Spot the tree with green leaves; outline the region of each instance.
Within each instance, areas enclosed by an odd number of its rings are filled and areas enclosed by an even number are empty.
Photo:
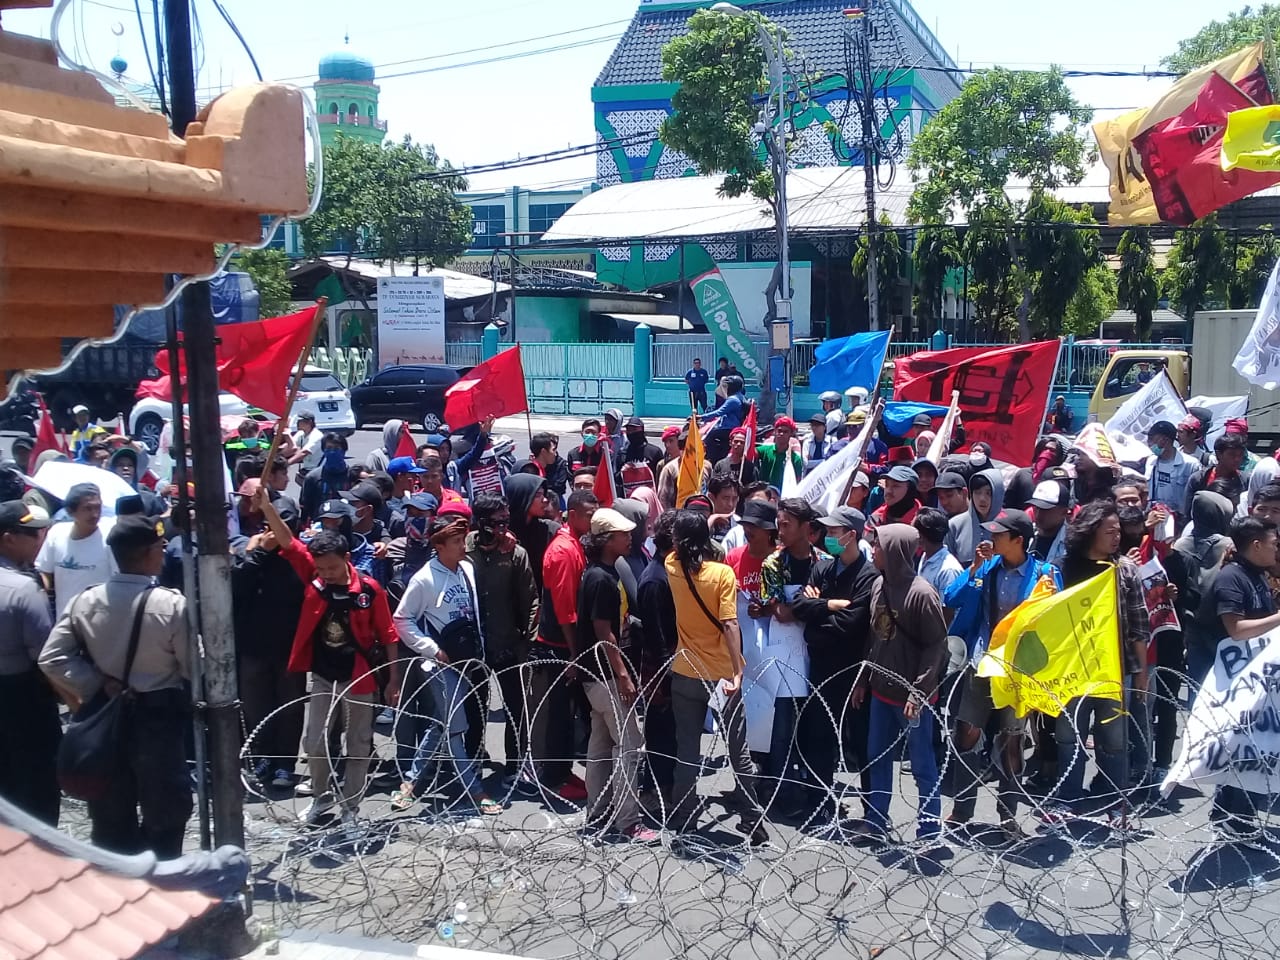
[[[1280,35],[1280,4],[1264,3],[1258,7],[1246,6],[1238,12],[1229,13],[1225,21],[1214,20],[1198,31],[1194,36],[1179,42],[1177,51],[1163,59],[1162,63],[1169,70],[1185,73],[1217,60],[1247,45],[1261,41],[1275,42]]]
[[[882,228],[877,231],[876,243],[877,291],[881,312],[882,327],[886,327],[894,318],[890,308],[895,302],[905,259],[900,240],[888,215],[882,212],[878,220]],[[867,277],[870,245],[865,230],[860,237],[852,261],[852,272],[855,277],[865,282]]]
[[[305,254],[316,256],[339,245],[350,257],[365,257],[381,262],[412,259],[428,269],[444,264],[465,250],[471,239],[472,213],[456,196],[456,192],[466,188],[465,178],[451,173],[450,165],[441,161],[433,146],[415,144],[407,137],[397,144],[373,144],[340,135],[324,151],[324,181],[321,202],[315,214],[300,224]]]
[[[1226,233],[1218,226],[1216,215],[1211,215],[1192,224],[1190,229],[1180,231],[1170,251],[1166,268],[1162,276],[1162,289],[1173,307],[1189,322],[1199,310],[1224,303],[1231,269]]]
[[[1024,289],[1031,335],[1035,339],[1059,335],[1068,307],[1087,273],[1102,263],[1099,247],[1099,230],[1087,228],[1096,221],[1088,207],[1075,207],[1037,190],[1027,205],[1021,246]]]
[[[907,210],[912,222],[930,224],[950,223],[954,209],[973,224],[976,210],[982,209],[981,245],[985,249],[1001,225],[1001,213],[1010,269],[1018,261],[1016,220],[1021,212],[1006,202],[1006,189],[1013,181],[1030,187],[1033,194],[1081,182],[1095,152],[1087,128],[1093,111],[1079,103],[1066,84],[1060,68],[1043,71],[1014,71],[998,68],[975,73],[912,142],[906,165],[918,183]],[[1030,339],[1031,292],[1014,301],[1021,339]],[[1003,309],[1007,290],[1003,276],[984,292],[990,309]],[[991,266],[997,261],[988,255],[984,258]],[[987,318],[998,324],[1000,315]]]
[[[1227,285],[1227,304],[1229,309],[1250,309],[1258,307],[1267,282],[1280,257],[1280,240],[1273,231],[1271,224],[1261,226],[1256,235],[1241,239],[1236,243],[1234,269]]]
[[[259,250],[244,250],[234,255],[228,265],[228,269],[249,274],[259,295],[259,312],[262,319],[279,316],[289,312],[292,304],[292,287],[286,274],[291,262],[287,254],[279,249],[267,248]]]
[[[1099,263],[1089,268],[1080,279],[1071,298],[1067,303],[1060,332],[1080,337],[1096,335],[1102,322],[1111,316],[1118,304],[1117,275],[1104,263]]]
[[[940,323],[943,309],[943,288],[949,272],[960,264],[962,258],[959,241],[955,229],[949,226],[929,227],[921,228],[917,233],[912,254],[916,280],[915,311],[922,323],[930,326]],[[925,330],[926,337],[932,331]]]
[[[1135,313],[1135,340],[1140,343],[1149,343],[1153,334],[1154,313],[1158,305],[1160,293],[1150,234],[1146,229],[1130,229],[1123,232],[1117,250],[1120,261],[1117,283],[1118,300]]]
[[[1007,202],[997,200],[974,207],[970,212],[962,247],[964,259],[969,269],[969,298],[972,306],[975,338],[991,340],[1008,335],[1014,328],[1012,321],[1017,304],[1016,289],[1021,277],[1009,240],[1012,220]]]

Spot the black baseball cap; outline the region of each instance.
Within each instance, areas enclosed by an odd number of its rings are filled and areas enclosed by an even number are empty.
[[[860,510],[847,506],[839,506],[832,511],[830,515],[820,518],[820,522],[827,527],[850,529],[855,530],[861,537],[865,528],[865,516]]]
[[[107,538],[107,546],[114,548],[119,548],[128,550],[151,546],[164,538],[165,528],[163,522],[154,517],[147,517],[141,514],[133,514],[117,518]]]
[[[377,511],[382,508],[384,501],[380,490],[376,484],[368,481],[361,481],[348,491],[343,491],[340,495],[342,499],[348,502],[357,502],[369,504]]]
[[[317,518],[324,518],[355,519],[355,510],[344,500],[335,498],[323,501],[317,514]]]
[[[1001,511],[993,520],[983,524],[983,529],[990,533],[1007,532],[1028,540],[1034,537],[1034,525],[1028,514],[1021,510],[1010,509]]]
[[[917,483],[919,478],[915,470],[908,466],[900,464],[891,468],[886,475],[888,479],[900,482]]]
[[[0,532],[43,529],[51,526],[51,520],[49,514],[38,506],[28,504],[20,500],[10,500],[0,504]]]
[[[777,529],[776,521],[777,515],[776,506],[766,501],[758,500],[752,500],[745,503],[742,510],[741,524],[755,526],[761,529],[773,531]]]
[[[934,485],[934,490],[945,489],[967,489],[967,483],[965,479],[961,474],[951,471],[946,471],[941,473]]]
[[[821,413],[814,413],[808,420],[809,423],[825,425],[826,421],[825,415]]]
[[[1033,494],[1028,500],[1029,504],[1041,509],[1051,509],[1070,506],[1070,491],[1064,484],[1054,480],[1042,480],[1035,488]]]

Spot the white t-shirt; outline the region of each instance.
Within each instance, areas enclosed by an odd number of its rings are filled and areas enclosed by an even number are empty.
[[[34,564],[39,572],[53,577],[55,594],[55,614],[60,617],[74,597],[87,588],[104,583],[115,570],[114,560],[105,540],[110,526],[102,522],[90,536],[80,539],[73,538],[74,523],[62,522],[50,527],[43,545]]]
[[[303,471],[309,471],[319,465],[321,453],[321,445],[324,435],[322,431],[316,426],[308,434],[300,430],[296,432],[295,443],[300,450],[304,451],[306,455],[299,465]]]

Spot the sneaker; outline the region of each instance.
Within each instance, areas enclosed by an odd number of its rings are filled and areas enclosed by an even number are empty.
[[[661,835],[656,831],[639,822],[637,822],[622,831],[622,835],[627,838],[630,842],[640,844],[651,844],[657,842]]]
[[[298,782],[294,787],[294,795],[301,797],[309,797],[313,795],[313,786],[310,778],[306,778]]]
[[[514,774],[504,774],[500,781],[500,792],[506,795],[512,794],[515,790],[519,777]]]
[[[758,819],[752,820],[744,816],[739,820],[736,829],[748,837],[748,846],[757,847],[767,844],[770,838],[762,820]]]
[[[571,778],[564,783],[556,792],[559,797],[567,801],[574,803],[582,803],[587,800],[588,794],[584,783],[579,779],[575,778]]]
[[[381,726],[389,726],[393,724],[394,720],[394,711],[389,707],[382,710],[377,716],[375,720],[375,724]]]
[[[299,815],[299,820],[308,825],[314,825],[319,822],[321,818],[335,808],[337,804],[335,798],[331,795],[324,795],[317,797],[313,797]],[[348,814],[344,811],[343,817]]]
[[[1000,832],[1002,836],[1003,843],[1008,846],[1012,846],[1023,842],[1029,839],[1027,834],[1023,831],[1017,820],[1011,819],[1004,819],[1000,825]]]
[[[293,777],[291,772],[282,768],[279,768],[274,771],[271,782],[271,786],[275,788],[287,788],[293,785]]]
[[[536,779],[528,773],[524,771],[517,779],[515,786],[515,792],[520,795],[527,798],[532,798],[540,796],[541,792],[540,786]]]

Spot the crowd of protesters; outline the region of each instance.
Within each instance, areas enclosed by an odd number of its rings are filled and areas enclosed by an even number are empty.
[[[686,380],[704,412],[708,451],[699,492],[676,499],[689,428],[669,427],[652,443],[645,422],[614,409],[588,419],[565,457],[556,434],[532,434],[527,459],[518,462],[489,419],[464,432],[459,456],[450,437],[434,434],[403,456],[404,423],[389,420],[378,450],[351,464],[345,437],[320,431],[307,410],[269,463],[259,425],[248,420],[226,444],[233,608],[250,789],[304,796],[303,822],[355,821],[370,790],[386,789],[397,812],[440,797],[495,817],[513,797],[560,799],[583,807],[586,829],[644,843],[697,830],[707,816],[696,786],[709,722],[725,743],[736,789],[726,801],[747,843],[766,843],[769,820],[883,840],[893,832],[894,763],[908,759],[916,788],[917,840],[931,846],[971,829],[983,781],[994,777],[998,837],[1013,844],[1026,835],[1021,805],[1051,827],[1085,815],[1122,828],[1135,796],[1159,782],[1172,761],[1182,684],[1204,678],[1220,638],[1249,639],[1278,626],[1276,524],[1280,518],[1280,464],[1247,454],[1247,424],[1234,420],[1207,450],[1203,417],[1150,428],[1151,458],[1136,472],[1098,461],[1057,435],[1041,440],[1032,467],[1005,471],[957,429],[945,457],[927,456],[936,438],[927,415],[904,436],[876,436],[838,507],[820,515],[807,500],[781,496],[787,471],[801,477],[852,442],[869,415],[864,403],[845,415],[841,395],[824,396],[805,433],[787,416],[749,437],[739,375],[717,370],[717,404],[707,409],[707,373],[696,363]],[[73,708],[129,690],[134,703],[125,764],[107,796],[89,804],[94,841],[111,850],[177,855],[191,807],[187,730],[193,659],[176,533],[191,526],[174,509],[178,492],[152,475],[145,452],[80,416],[68,457],[115,473],[137,491],[105,512],[99,488],[82,482],[58,499],[20,479],[39,465],[20,460],[8,474],[0,514],[0,795],[56,824],[61,701]],[[1077,697],[1056,720],[997,707],[977,667],[996,625],[1044,581],[1061,590],[1112,566],[1117,569],[1125,701]],[[1182,629],[1153,635],[1138,563],[1160,558],[1173,588]],[[1255,830],[1254,797],[1223,787],[1214,801],[1214,827],[1229,837]],[[496,703],[504,726],[500,760],[485,735]],[[373,740],[380,727],[395,743],[395,759],[376,760]],[[602,462],[613,467],[611,504],[600,503]],[[1087,756],[1098,774],[1084,783]]]

